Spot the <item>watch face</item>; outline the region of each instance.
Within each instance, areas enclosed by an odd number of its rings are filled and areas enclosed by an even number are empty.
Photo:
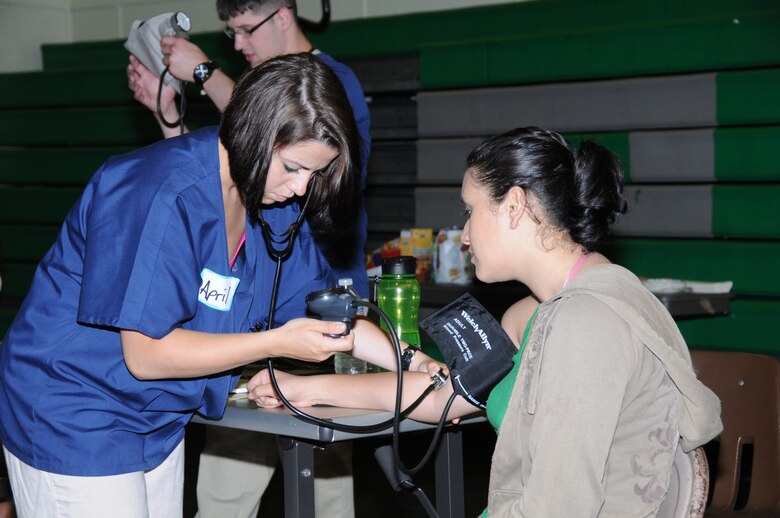
[[[208,76],[210,71],[208,66],[205,64],[200,64],[195,67],[194,72],[194,76],[200,79],[203,79]]]

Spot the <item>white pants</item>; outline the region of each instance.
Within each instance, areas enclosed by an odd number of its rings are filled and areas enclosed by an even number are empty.
[[[262,496],[275,470],[279,457],[276,439],[274,435],[211,426],[206,429],[206,447],[201,455],[197,485],[198,518],[254,518],[258,512]],[[352,518],[354,514],[352,468],[352,443],[336,443],[314,452],[314,468],[315,516],[326,518]]]
[[[39,470],[24,463],[3,448],[17,512],[19,518],[175,518],[183,516],[183,483],[184,445],[183,440],[162,464],[150,470],[110,476],[74,476],[55,474]]]

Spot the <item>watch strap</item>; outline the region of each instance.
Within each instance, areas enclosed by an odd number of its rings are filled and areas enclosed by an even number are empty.
[[[408,347],[402,351],[401,358],[401,371],[408,371],[410,367],[411,363],[416,352],[420,350],[420,347],[413,345],[408,345]]]
[[[193,72],[193,78],[195,83],[200,87],[210,78],[215,70],[219,68],[219,65],[211,61],[207,61],[196,66]]]

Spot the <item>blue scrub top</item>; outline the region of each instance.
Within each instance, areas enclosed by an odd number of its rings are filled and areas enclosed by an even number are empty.
[[[259,227],[247,222],[246,242],[231,270],[226,235],[219,170],[217,128],[209,128],[109,159],[94,176],[67,217],[58,238],[38,267],[29,293],[0,348],[0,436],[5,447],[24,462],[40,470],[70,475],[102,476],[150,469],[160,464],[183,438],[184,427],[194,413],[215,419],[223,415],[228,391],[236,381],[237,373],[225,373],[194,379],[139,381],[131,375],[123,360],[119,329],[135,330],[158,339],[177,327],[213,333],[244,332],[267,316],[275,261],[266,251]],[[283,263],[276,313],[277,324],[305,314],[305,297],[309,292],[336,285],[331,270],[313,240],[308,224],[303,225],[291,256]],[[266,211],[264,217],[274,229],[286,229],[299,213],[297,204]]]

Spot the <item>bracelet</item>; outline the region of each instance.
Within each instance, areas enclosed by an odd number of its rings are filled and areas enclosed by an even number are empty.
[[[406,349],[402,351],[401,358],[401,371],[408,371],[411,364],[413,358],[416,352],[420,350],[420,347],[415,345],[409,345]]]

